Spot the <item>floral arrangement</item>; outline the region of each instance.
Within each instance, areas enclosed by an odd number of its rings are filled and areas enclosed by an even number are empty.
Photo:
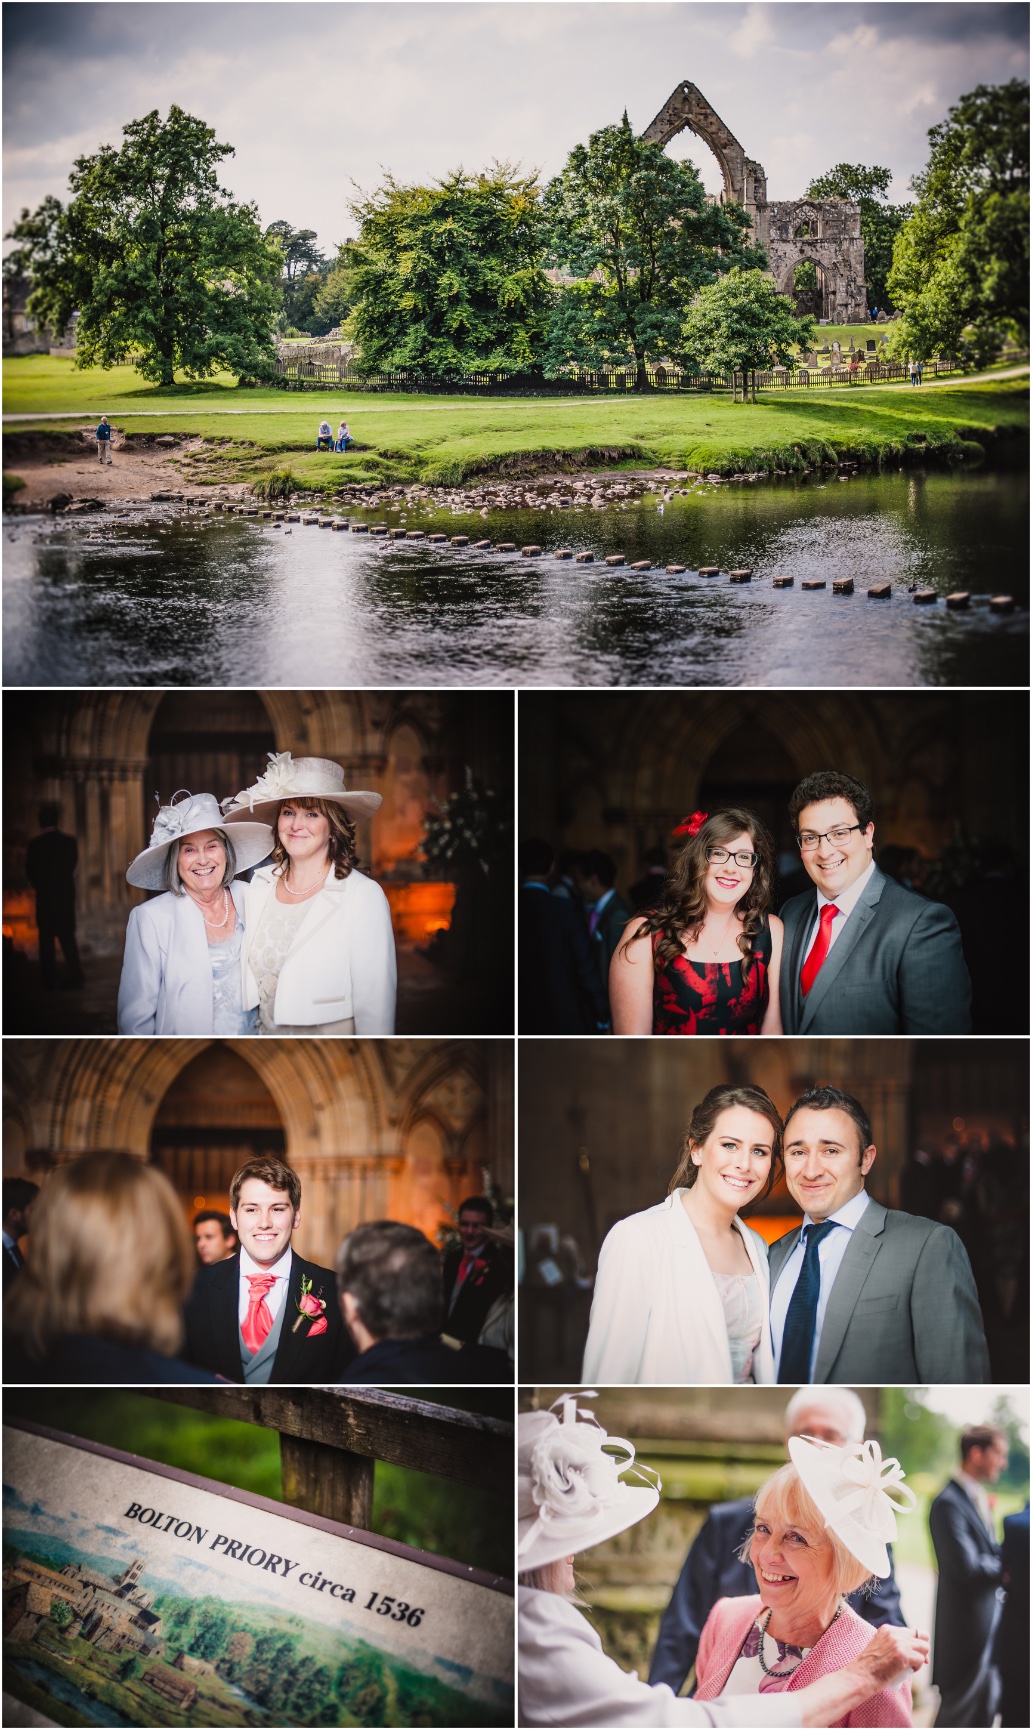
[[[324,1313],[326,1309],[326,1299],[312,1295],[313,1280],[307,1276],[302,1276],[301,1285],[301,1300],[295,1304],[299,1312],[294,1322],[292,1332],[297,1332],[306,1320],[311,1322],[306,1337],[311,1338],[326,1333],[328,1329],[328,1323]]]
[[[449,795],[443,804],[436,804],[436,811],[424,817],[422,855],[426,865],[437,870],[457,871],[477,866],[486,875],[505,865],[511,849],[511,822],[498,795],[477,780],[467,765],[464,788]]]

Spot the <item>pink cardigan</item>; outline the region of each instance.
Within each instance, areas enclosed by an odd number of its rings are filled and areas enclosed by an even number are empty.
[[[760,1596],[718,1600],[702,1629],[697,1658],[698,1684],[694,1698],[711,1701],[721,1694],[751,1625],[763,1609]],[[847,1606],[789,1678],[780,1679],[763,1678],[759,1692],[793,1691],[853,1661],[874,1636],[875,1630]],[[835,1727],[910,1727],[912,1723],[912,1701],[910,1684],[906,1681],[898,1686],[881,1690],[856,1709],[835,1721]]]

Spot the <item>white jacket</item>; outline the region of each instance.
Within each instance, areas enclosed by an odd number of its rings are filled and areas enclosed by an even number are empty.
[[[657,1205],[618,1222],[606,1236],[600,1254],[582,1376],[585,1384],[732,1384],[733,1374],[723,1306],[696,1231],[681,1201],[685,1191],[679,1188]],[[733,1222],[740,1233],[759,1281],[764,1307],[763,1327],[752,1370],[757,1383],[775,1382],[769,1323],[769,1274],[765,1241],[738,1218]]]
[[[197,1035],[212,1034],[214,1014],[210,951],[202,913],[191,897],[168,892],[132,910],[129,917],[117,1009],[117,1027],[120,1034]],[[245,884],[238,879],[229,885],[238,916],[243,913]]]
[[[279,976],[274,1005],[275,1022],[285,1026],[316,1026],[353,1017],[357,1034],[392,1034],[394,1030],[397,973],[395,946],[388,900],[377,883],[355,870],[341,881],[330,875],[323,889],[309,902]],[[273,866],[259,869],[247,886],[242,960],[244,1005],[248,1010],[259,1005],[258,985],[249,965],[249,951],[265,909],[274,894],[277,878]]]
[[[604,1652],[599,1636],[579,1610],[559,1594],[518,1586],[518,1655],[519,1725],[524,1726],[554,1726],[569,1730],[606,1730],[612,1726],[641,1726],[651,1730],[665,1730],[669,1727],[739,1726],[751,1730],[769,1726],[800,1726],[803,1718],[798,1696],[787,1693],[742,1695],[704,1703],[675,1697],[666,1683],[650,1686],[624,1670]]]

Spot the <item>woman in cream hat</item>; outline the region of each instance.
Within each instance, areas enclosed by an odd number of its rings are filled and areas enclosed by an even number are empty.
[[[225,822],[232,835],[238,826],[256,820],[274,826],[273,864],[256,872],[246,891],[243,960],[244,1006],[258,1010],[258,1031],[264,1034],[392,1034],[395,1026],[396,956],[388,901],[378,885],[355,869],[355,817],[372,815],[382,803],[381,794],[346,790],[342,768],[330,760],[270,753],[268,768],[256,783],[225,803]]]
[[[187,792],[159,810],[148,846],[133,861],[125,876],[134,887],[164,892],[132,911],[128,924],[117,1011],[118,1032],[125,1034],[243,1034],[253,1031],[255,1017],[245,1011],[240,976],[243,930],[244,885],[233,879],[268,856],[274,842],[271,828],[262,820],[235,825],[231,841],[216,797],[210,794],[192,796]]]
[[[869,1720],[846,1717],[902,1670],[917,1669],[927,1656],[928,1640],[901,1628],[880,1628],[865,1647],[840,1660],[841,1667],[788,1694],[719,1698],[708,1704],[677,1698],[665,1684],[651,1687],[621,1669],[604,1652],[599,1638],[572,1600],[574,1554],[613,1537],[653,1512],[659,1501],[659,1484],[649,1469],[634,1466],[634,1447],[623,1438],[611,1437],[577,1401],[589,1393],[561,1395],[555,1410],[518,1416],[518,1616],[520,1725],[608,1730],[608,1726],[640,1726],[655,1730],[676,1726],[737,1726],[752,1730],[767,1726],[820,1726]]]
[[[754,1529],[742,1553],[755,1572],[758,1596],[726,1598],[715,1604],[702,1630],[697,1661],[697,1699],[706,1700],[728,1691],[753,1696],[793,1692],[859,1658],[874,1637],[873,1628],[848,1606],[846,1595],[891,1572],[887,1545],[895,1536],[895,1513],[914,1509],[915,1498],[896,1459],[883,1460],[877,1440],[836,1446],[804,1437],[789,1439],[790,1462],[773,1474],[756,1494]],[[903,1672],[890,1680],[862,1704],[836,1716],[833,1723],[845,1726],[911,1726],[910,1678]]]

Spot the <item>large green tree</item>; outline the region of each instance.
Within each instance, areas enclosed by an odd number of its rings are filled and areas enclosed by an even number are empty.
[[[839,163],[826,173],[812,179],[806,190],[808,196],[820,199],[837,196],[851,201],[859,207],[864,248],[865,278],[868,307],[891,311],[895,308],[887,289],[887,278],[891,265],[895,238],[914,210],[912,204],[892,205],[888,203],[888,190],[892,180],[892,171],[886,167]]]
[[[694,165],[669,158],[659,146],[635,135],[625,113],[620,123],[601,129],[571,152],[565,168],[546,190],[545,205],[550,219],[552,261],[576,279],[562,286],[550,328],[549,367],[556,372],[566,365],[634,364],[638,389],[647,389],[647,361],[680,356],[680,329],[687,309],[698,290],[735,266],[764,268],[766,253],[749,243],[750,219],[739,205],[709,203]]]
[[[320,311],[317,303],[330,270],[330,260],[317,248],[317,231],[295,228],[283,218],[269,225],[265,232],[266,241],[279,246],[282,256],[280,283],[281,303],[278,324],[281,331],[296,329],[312,335],[324,334],[336,320]]]
[[[796,345],[809,346],[817,326],[811,315],[798,316],[791,301],[778,291],[772,279],[761,271],[734,269],[699,291],[685,319],[681,336],[681,347],[700,369],[720,374],[739,372],[747,375],[774,365],[794,366]]]
[[[918,203],[897,239],[887,288],[903,314],[895,345],[901,352],[922,358],[966,346],[974,360],[988,359],[1007,333],[1027,340],[1029,256],[1029,91],[1027,82],[1013,80],[1003,86],[979,86],[950,109],[947,119],[929,131],[931,150],[928,166],[911,181]]]
[[[504,372],[533,370],[539,363],[552,291],[542,269],[544,223],[537,181],[506,164],[496,163],[476,176],[459,169],[430,187],[401,185],[390,176],[376,192],[351,206],[360,228],[357,240],[344,244],[319,305],[349,314],[348,331],[359,346],[362,363],[369,370],[407,370],[430,377],[449,378],[473,371]]]
[[[8,235],[18,243],[5,268],[26,273],[34,283],[27,310],[39,322],[60,332],[78,311],[76,361],[79,367],[110,366],[138,353],[144,377],[166,386],[172,383],[177,370],[202,378],[223,367],[241,377],[259,376],[270,364],[282,253],[264,240],[254,205],[237,203],[218,183],[218,163],[234,152],[203,122],[173,105],[164,121],[156,110],[124,127],[121,149],[105,145],[94,155],[77,158],[70,175],[70,202],[47,197],[33,214],[25,210]]]

